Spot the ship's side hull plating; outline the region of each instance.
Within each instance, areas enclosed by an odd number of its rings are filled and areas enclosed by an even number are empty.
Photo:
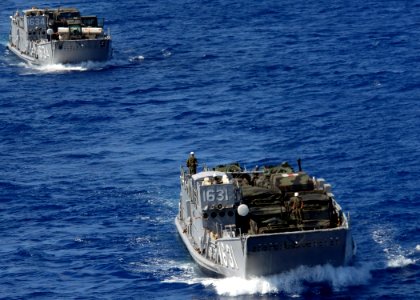
[[[106,61],[111,57],[112,43],[110,39],[103,39],[99,40],[80,40],[47,42],[34,44],[34,49],[30,53],[26,53],[13,46],[9,43],[7,47],[20,58],[32,64],[72,64],[89,61]]]

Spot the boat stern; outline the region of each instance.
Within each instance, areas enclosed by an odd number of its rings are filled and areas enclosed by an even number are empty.
[[[302,265],[307,266],[312,266],[329,264],[333,266],[339,266],[349,264],[353,255],[351,234],[347,229],[341,228],[318,231],[307,231],[283,234],[270,234],[254,236],[248,236],[246,243],[246,268],[245,273],[249,276],[261,276],[280,273],[296,268]]]
[[[96,39],[94,40],[79,40],[57,41],[54,42],[52,59],[53,59],[52,63],[58,63],[67,64],[84,62],[89,61],[106,61],[112,57],[112,43],[111,39]]]

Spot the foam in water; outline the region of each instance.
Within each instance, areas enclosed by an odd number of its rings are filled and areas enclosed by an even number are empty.
[[[76,64],[59,64],[37,65],[28,65],[26,64],[24,65],[34,70],[45,73],[55,73],[72,72],[77,71],[81,72],[91,70],[100,70],[106,67],[107,62],[82,62],[84,63]]]
[[[162,276],[165,274],[176,272],[178,273],[189,274],[189,265],[179,266],[175,260],[153,257],[149,257],[151,258],[144,259],[140,261],[127,262],[126,269],[134,273],[140,273],[140,272],[153,274],[156,276]],[[174,282],[172,281],[167,279],[167,282]],[[178,271],[174,271],[175,268]]]
[[[86,67],[79,65],[73,65],[55,64],[48,64],[50,65],[34,66],[32,68],[41,72],[50,73],[54,73],[59,72],[59,73],[63,72],[80,71],[86,71],[87,69]]]
[[[178,283],[180,282],[192,285],[193,284],[201,283],[204,279],[197,276],[197,275],[194,269],[195,267],[194,263],[186,263],[182,264],[176,264],[176,267],[180,269],[182,273],[175,275],[174,275],[164,280],[163,281],[163,282],[170,283]]]
[[[404,257],[403,255],[399,255],[389,259],[387,263],[387,266],[393,268],[399,268],[404,267],[408,265],[415,264],[416,261],[412,259]]]
[[[23,75],[27,75],[47,73],[63,73],[76,72],[93,71],[97,71],[102,70],[110,66],[114,63],[117,63],[113,60],[109,61],[103,62],[92,62],[90,61],[77,64],[56,64],[36,65],[28,64],[22,61],[17,63],[8,63],[13,66],[17,66],[25,69]]]
[[[401,268],[416,263],[416,260],[408,257],[413,254],[413,251],[409,251],[405,250],[399,245],[393,241],[392,236],[392,230],[388,229],[380,229],[373,232],[373,238],[375,242],[383,247],[383,252],[385,253],[387,261],[386,262],[386,266],[390,268]],[[415,249],[419,252],[420,245],[417,245]]]
[[[172,54],[172,53],[170,48],[164,48],[166,49],[162,49],[161,52],[163,56],[163,57],[167,58],[173,55]]]
[[[269,294],[282,292],[293,295],[301,294],[306,290],[305,283],[327,283],[335,290],[340,290],[346,287],[350,286],[367,284],[371,277],[369,268],[365,267],[360,268],[352,267],[341,267],[335,268],[329,265],[324,266],[308,267],[302,266],[289,272],[282,274],[265,277],[250,279],[231,278],[208,280],[202,284],[211,284],[216,290],[219,295],[224,295],[233,296],[249,294]]]
[[[186,271],[188,270],[184,276],[173,278],[165,282],[183,282],[189,284],[195,284],[200,283],[207,287],[214,288],[218,295],[229,296],[274,294],[281,293],[285,293],[293,296],[297,296],[303,293],[306,289],[306,283],[324,283],[328,284],[335,290],[340,290],[347,287],[367,284],[371,278],[370,267],[366,266],[358,267],[349,266],[336,268],[328,265],[323,266],[309,267],[302,266],[294,270],[281,274],[270,276],[247,279],[235,277],[219,278],[213,278],[209,277],[203,278],[199,278],[191,272],[191,265]]]
[[[144,56],[140,55],[132,57],[131,56],[129,60],[132,62],[140,62],[144,60]]]

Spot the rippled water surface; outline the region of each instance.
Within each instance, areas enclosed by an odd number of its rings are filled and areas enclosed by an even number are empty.
[[[420,3],[416,1],[288,1],[172,1],[37,1],[6,1],[0,13],[0,42],[4,46],[0,57],[0,295],[7,299],[212,299],[233,297],[240,299],[336,298],[413,299],[420,294],[419,276],[420,240],[419,235],[420,83]],[[332,183],[335,197],[350,215],[358,251],[354,266],[339,268],[328,267],[300,268],[281,275],[249,280],[234,278],[219,279],[207,277],[197,270],[176,232],[173,220],[177,212],[179,193],[179,169],[190,151],[195,151],[200,163],[210,165],[238,161],[249,167],[288,160],[292,165],[301,156],[305,170]],[[25,65],[5,49],[9,28],[9,14],[33,6],[69,6],[104,17],[113,37],[114,57],[110,62],[38,67]]]

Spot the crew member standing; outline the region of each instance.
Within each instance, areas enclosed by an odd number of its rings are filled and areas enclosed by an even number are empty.
[[[299,197],[299,193],[295,192],[293,197],[290,198],[290,205],[294,214],[296,220],[298,224],[302,224],[302,217],[303,201],[301,197]]]
[[[194,152],[191,152],[189,158],[187,160],[186,164],[189,169],[189,171],[191,175],[196,174],[198,161],[197,160],[194,155]]]

